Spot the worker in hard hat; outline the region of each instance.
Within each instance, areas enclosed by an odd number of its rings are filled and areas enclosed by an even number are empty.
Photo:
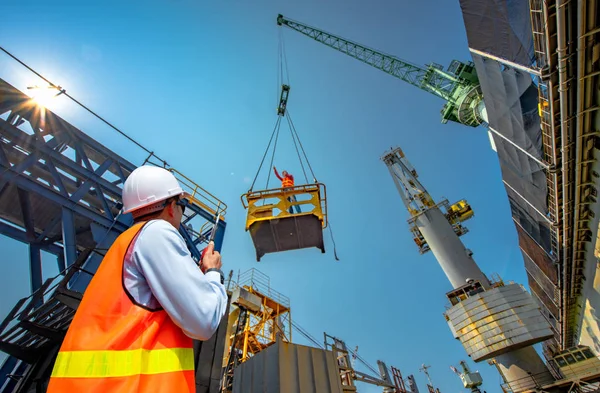
[[[290,191],[294,186],[294,177],[285,170],[282,171],[283,178],[280,176],[275,166],[273,167],[275,175],[282,183],[281,187],[286,191]],[[295,209],[297,214],[301,212],[299,205],[292,205],[289,209],[289,213],[293,215],[293,209]],[[287,199],[291,202],[297,202],[295,195],[290,195]]]
[[[155,166],[142,166],[133,171],[124,184],[123,195],[124,213],[131,213],[135,223],[114,241],[87,288],[59,351],[48,386],[47,393],[82,392],[196,392],[195,381],[193,339],[208,340],[216,331],[226,311],[228,301],[221,270],[221,257],[211,242],[201,263],[202,269],[198,268],[178,231],[187,203],[184,192],[171,172]]]

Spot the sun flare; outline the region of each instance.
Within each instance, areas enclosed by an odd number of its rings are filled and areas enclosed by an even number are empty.
[[[52,103],[54,98],[62,92],[55,87],[48,85],[44,86],[40,86],[36,85],[36,86],[27,87],[30,92],[31,98],[39,105],[43,107],[48,107]]]

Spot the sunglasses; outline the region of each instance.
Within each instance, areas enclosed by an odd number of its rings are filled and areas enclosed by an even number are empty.
[[[182,216],[185,212],[186,207],[188,204],[188,200],[186,199],[181,199],[176,201],[176,205],[177,205],[181,206],[182,212]]]

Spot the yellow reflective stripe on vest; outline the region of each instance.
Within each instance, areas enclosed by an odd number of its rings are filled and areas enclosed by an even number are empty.
[[[59,352],[52,373],[52,377],[79,378],[123,377],[144,374],[155,374],[194,370],[194,354],[192,348],[173,348],[169,349],[146,350],[142,349],[132,350],[84,351],[75,351]]]

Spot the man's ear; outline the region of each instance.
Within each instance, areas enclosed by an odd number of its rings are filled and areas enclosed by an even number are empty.
[[[169,217],[174,217],[175,201],[172,201],[168,204],[167,209],[167,213]]]

